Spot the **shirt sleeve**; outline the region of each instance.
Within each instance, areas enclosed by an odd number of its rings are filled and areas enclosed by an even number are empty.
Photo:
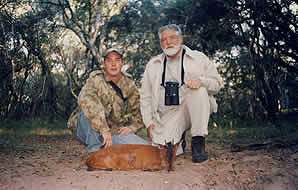
[[[205,65],[204,66],[204,75],[200,77],[202,84],[207,90],[209,95],[212,95],[217,94],[222,87],[223,85],[222,79],[219,74],[215,65],[206,55],[202,54],[202,58]]]
[[[79,105],[81,109],[84,113],[85,115],[88,119],[90,123],[92,128],[101,133],[109,132],[110,130],[107,123],[105,116],[104,106],[102,104],[99,98],[100,94],[98,94],[99,90],[98,89],[100,85],[100,80],[96,80],[95,77],[92,77],[87,80],[85,85],[83,87],[79,95],[78,102]]]

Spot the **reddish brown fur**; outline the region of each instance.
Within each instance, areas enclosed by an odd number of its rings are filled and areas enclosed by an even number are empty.
[[[86,162],[89,170],[93,170],[97,169],[102,170],[145,170],[152,171],[161,170],[169,167],[166,154],[166,148],[159,148],[154,146],[148,145],[126,144],[118,144],[112,146],[108,148],[102,149],[93,153],[89,157]],[[176,148],[178,146],[175,146],[173,154],[173,161],[175,160]],[[168,168],[168,170],[173,170],[173,168]]]

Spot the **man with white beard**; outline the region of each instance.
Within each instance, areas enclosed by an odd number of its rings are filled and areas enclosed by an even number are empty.
[[[200,52],[189,48],[183,44],[183,39],[181,30],[178,25],[170,24],[160,28],[158,32],[160,43],[163,53],[152,58],[146,66],[142,82],[141,93],[141,111],[143,120],[148,130],[149,135],[153,144],[159,144],[163,145],[166,143],[171,142],[175,144],[180,142],[182,135],[189,128],[192,136],[192,162],[199,163],[208,160],[208,155],[205,149],[205,137],[208,133],[208,123],[211,112],[217,112],[217,105],[214,96],[222,86],[222,80],[213,62],[210,61],[207,56]]]

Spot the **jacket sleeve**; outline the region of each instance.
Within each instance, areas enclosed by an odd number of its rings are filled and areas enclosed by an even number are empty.
[[[99,94],[97,93],[99,84],[99,81],[97,85],[95,78],[94,80],[94,77],[90,77],[86,82],[86,83],[83,87],[79,95],[78,102],[79,105],[81,109],[90,122],[92,128],[96,130],[98,132],[102,133],[110,131],[105,117],[105,113],[104,108],[99,98]]]
[[[128,103],[130,108],[130,112],[132,116],[132,122],[128,127],[130,128],[135,132],[139,129],[144,126],[143,121],[142,123],[142,118],[140,110],[140,96],[137,88],[133,82],[132,83],[130,87],[130,91],[131,91],[128,97]]]
[[[219,74],[214,63],[211,61],[210,61],[208,57],[202,53],[201,54],[201,59],[203,59],[202,61],[204,64],[204,74],[200,78],[201,81],[203,86],[206,87],[207,90],[209,95],[214,95],[218,93],[218,91],[222,88],[223,84],[222,79]]]
[[[155,122],[153,122],[153,118],[152,95],[153,91],[152,86],[150,79],[150,62],[149,62],[146,67],[142,81],[142,83],[140,93],[140,105],[143,121],[146,127],[147,127],[151,124]]]

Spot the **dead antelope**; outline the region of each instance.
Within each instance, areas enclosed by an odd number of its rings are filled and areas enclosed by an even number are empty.
[[[172,143],[166,143],[166,146],[156,147],[156,146],[136,144],[117,144],[112,146],[95,152],[90,155],[86,162],[89,171],[96,170],[133,170],[154,171],[161,170],[167,168],[169,172],[173,170],[173,163],[176,157],[176,153],[177,145],[173,146]]]

